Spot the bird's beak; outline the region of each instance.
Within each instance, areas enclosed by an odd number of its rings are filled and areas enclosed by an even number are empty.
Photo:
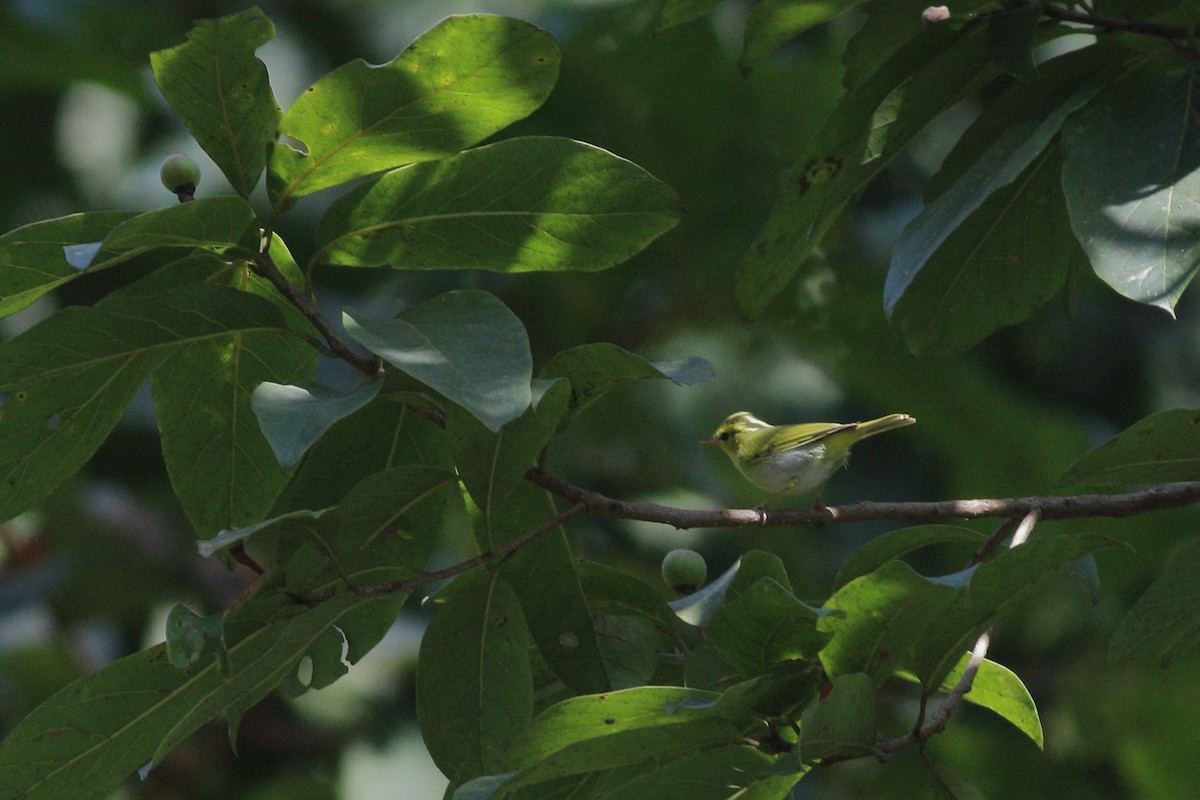
[[[718,440],[714,438],[707,438],[699,441],[700,444],[705,445],[714,445],[718,444]]]

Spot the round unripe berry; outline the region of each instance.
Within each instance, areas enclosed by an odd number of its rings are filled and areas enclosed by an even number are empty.
[[[169,156],[163,161],[160,167],[160,178],[164,186],[178,196],[181,202],[192,199],[200,178],[200,170],[195,161],[185,155],[176,153]]]
[[[704,557],[695,551],[686,549],[677,549],[669,552],[663,559],[661,568],[663,579],[670,588],[680,595],[690,594],[704,584],[707,573],[707,567]]]

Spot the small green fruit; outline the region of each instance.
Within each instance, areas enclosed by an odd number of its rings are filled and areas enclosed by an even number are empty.
[[[680,595],[690,594],[704,584],[707,573],[707,567],[704,557],[695,551],[686,549],[676,549],[667,553],[662,562],[662,576],[667,585]]]
[[[160,178],[164,186],[177,195],[181,202],[193,199],[197,185],[200,179],[200,170],[195,161],[183,154],[172,154],[163,161],[160,168]]]

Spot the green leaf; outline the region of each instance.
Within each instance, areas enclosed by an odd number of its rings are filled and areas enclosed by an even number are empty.
[[[0,317],[7,316],[27,306],[41,296],[80,275],[82,271],[70,262],[91,263],[99,242],[115,227],[136,215],[130,212],[100,211],[72,215],[33,223],[12,230],[0,237]]]
[[[962,697],[967,702],[993,711],[1026,735],[1041,749],[1044,745],[1044,735],[1039,716],[1032,697],[1024,684],[1016,674],[1002,665],[985,658],[980,664],[970,691]],[[938,690],[944,692],[951,691],[963,674],[970,659],[968,652],[947,675]],[[900,671],[897,676],[913,682],[919,682],[913,674]]]
[[[454,469],[450,446],[441,427],[411,410],[409,402],[428,407],[428,400],[411,395],[391,394],[386,390],[357,412],[337,422],[308,450],[276,503],[275,513],[310,507],[321,508],[337,504],[348,491],[360,481],[377,472],[400,465],[418,465]]]
[[[823,614],[798,600],[791,593],[772,578],[762,578],[716,612],[708,628],[708,639],[743,676],[752,677],[763,673],[774,664],[814,656],[829,639],[829,634],[818,630],[816,624]]]
[[[607,693],[578,696],[558,703],[538,715],[512,744],[508,754],[511,767],[527,767],[544,761],[554,753],[572,745],[594,739],[604,739],[635,731],[651,732],[650,738],[669,738],[671,733],[708,717],[708,712],[691,708],[696,701],[716,701],[718,694],[684,687],[647,686]]]
[[[832,112],[810,148],[789,170],[781,193],[765,225],[738,272],[736,292],[740,308],[751,317],[760,314],[789,281],[858,194],[933,118],[996,76],[983,45],[981,28],[976,26],[961,32],[940,25],[927,28],[894,53],[866,82],[847,94]]]
[[[367,547],[377,540],[393,539],[398,542],[391,561],[417,571],[423,569],[438,542],[449,493],[457,491],[457,477],[450,471],[433,467],[406,465],[382,471],[362,480],[342,499],[336,517],[343,539],[357,543],[358,547]]]
[[[657,28],[659,32],[696,19],[708,13],[719,5],[724,0],[667,0],[660,11]]]
[[[726,602],[737,598],[764,578],[769,578],[789,592],[793,591],[783,560],[775,554],[757,550],[745,552],[738,560],[738,569],[725,592]]]
[[[518,597],[531,635],[548,667],[572,690],[579,693],[602,691],[612,686],[605,666],[597,628],[598,616],[584,587],[565,533],[561,526],[556,526],[508,557],[499,570]],[[557,512],[553,498],[543,490],[527,482],[521,482],[508,493],[502,505],[492,510],[488,522],[489,546],[494,547],[516,538],[553,518]]]
[[[535,463],[536,459],[549,442],[567,409],[570,393],[567,381],[555,381],[543,395],[536,408],[530,406],[523,415],[507,423],[497,432],[490,431],[473,416],[455,407],[448,408],[446,419],[446,430],[453,447],[459,474],[468,491],[483,514],[485,529],[490,536],[493,511],[500,507],[503,500]],[[489,541],[482,546],[488,550],[497,543]]]
[[[1082,455],[1066,472],[1059,481],[1059,487],[1080,487],[1122,489],[1151,484],[1200,480],[1200,410],[1176,409],[1150,415],[1101,445]]]
[[[220,168],[238,194],[246,198],[257,183],[266,163],[267,145],[275,139],[281,113],[270,86],[265,65],[254,56],[254,51],[274,38],[274,26],[257,7],[217,19],[199,21],[188,34],[186,42],[175,47],[150,53],[150,61],[159,89],[200,145]]]
[[[291,672],[312,643],[364,600],[353,595],[341,595],[312,609],[295,608],[292,616],[261,626],[229,648],[229,674],[223,674],[214,660],[183,671],[169,664],[163,645],[126,657],[60,690],[20,723],[0,743],[0,797],[4,800],[58,800],[64,797],[88,798],[105,797],[140,766],[153,767],[172,749],[207,722],[233,709],[247,707],[264,696]]]
[[[418,38],[395,60],[378,67],[357,59],[333,71],[306,90],[279,122],[279,132],[301,143],[303,152],[282,141],[271,150],[267,185],[276,211],[315,191],[405,164],[447,157],[474,144],[533,112],[546,100],[557,78],[560,55],[551,35],[526,22],[493,15],[450,16]]]
[[[602,794],[606,800],[720,800],[736,797],[741,800],[750,789],[762,779],[765,772],[772,766],[774,759],[751,746],[743,744],[733,744],[708,749],[678,758],[646,771],[631,780],[623,780],[613,791]],[[775,798],[786,797],[785,781],[773,781],[781,786]]]
[[[841,568],[834,580],[834,589],[839,588],[862,576],[873,572],[884,564],[908,553],[925,547],[946,543],[963,543],[979,546],[986,537],[977,531],[956,526],[935,524],[909,527],[889,532],[871,540],[852,555]]]
[[[531,403],[532,358],[527,334],[520,320],[495,296],[479,290],[461,290],[447,293],[388,320],[357,319],[346,312],[342,320],[349,335],[398,369],[415,378],[475,415],[488,429],[497,432],[505,424],[522,415]]]
[[[313,444],[335,423],[357,411],[375,398],[383,384],[383,379],[365,380],[347,390],[337,390],[318,383],[291,385],[262,381],[252,390],[251,407],[261,429],[279,464],[285,467],[293,466]]]
[[[884,290],[885,309],[890,316],[918,273],[943,245],[994,192],[1009,185],[1027,170],[1057,134],[1067,117],[1087,103],[1103,85],[1103,75],[1092,73],[1079,77],[1068,68],[1067,79],[1050,84],[1050,95],[1038,97],[1041,113],[1017,116],[992,140],[990,146],[969,169],[923,210],[905,230],[896,245]],[[1044,214],[1057,193],[1051,173],[1042,195],[1033,209]],[[979,292],[1013,280],[1005,268],[1003,278],[987,276],[974,291]],[[977,239],[997,223],[980,217],[971,233]],[[1046,281],[1056,291],[1066,274],[1060,267],[1057,278]],[[1021,320],[1030,312],[1019,305],[1015,312],[1007,314]],[[1039,242],[1025,245],[1027,250],[1042,246]],[[956,275],[943,277],[952,287]],[[1001,206],[990,210],[995,214],[1008,210]],[[1017,293],[1022,301],[1025,292],[1009,290],[1008,295]],[[1040,287],[1037,298],[1047,294],[1047,289]],[[941,304],[954,297],[936,297]],[[1079,59],[1067,61],[1069,68]],[[1005,262],[1014,259],[1006,253]],[[982,305],[974,297],[974,306]]]
[[[874,702],[874,683],[870,677],[861,673],[852,673],[832,678],[832,689],[817,703],[810,705],[802,716],[800,724],[801,733],[800,750],[803,761],[808,763],[835,756],[859,757],[874,752],[877,732]]]
[[[999,328],[1021,322],[1062,289],[1073,266],[1086,264],[1086,258],[1072,234],[1060,183],[1061,153],[1054,143],[1011,184],[996,191],[953,230],[912,276],[890,311],[891,317],[912,353],[920,355],[949,355],[971,348]]]
[[[255,211],[244,199],[234,196],[218,196],[175,205],[140,214],[114,228],[103,240],[99,249],[92,253],[94,259],[76,262],[76,266],[93,270],[109,266],[155,248],[202,248],[219,251],[241,248],[249,253],[257,251],[257,232]]]
[[[1131,71],[1109,85],[1088,108],[1073,117],[1063,128],[1063,185],[1073,228],[1099,277],[1122,296],[1174,313],[1174,306],[1200,265],[1200,243],[1195,232],[1200,222],[1200,170],[1200,137],[1192,117],[1199,95],[1196,67],[1172,71],[1160,62]]]
[[[677,361],[665,361],[653,362],[610,343],[591,343],[558,352],[540,371],[539,376],[543,378],[565,377],[570,381],[571,393],[570,407],[572,412],[580,411],[601,397],[613,386],[630,381],[667,378],[681,387],[712,380],[716,374],[712,365],[703,358],[693,357]]]
[[[287,472],[279,466],[251,410],[251,392],[263,380],[297,381],[311,376],[315,369],[316,353],[307,343],[286,332],[236,333],[184,346],[154,373],[152,388],[164,455],[172,485],[197,533],[204,539],[222,530],[250,524],[266,515],[287,480]]]
[[[84,464],[114,426],[139,387],[164,360],[179,352],[179,346],[226,340],[233,333],[287,334],[287,328],[277,309],[264,299],[223,286],[197,286],[144,299],[111,299],[91,308],[69,307],[12,340],[0,344],[0,506],[0,518],[8,519],[43,497]]]
[[[457,781],[498,771],[505,766],[505,752],[512,739],[523,732],[532,715],[533,689],[528,653],[530,640],[516,596],[499,575],[479,569],[457,576],[445,601],[438,609],[422,638],[417,673],[417,712],[423,738],[433,760],[446,775]]]
[[[1045,0],[1036,0],[1011,7],[999,9],[987,18],[987,47],[993,61],[1006,72],[1023,81],[1032,81],[1038,77],[1038,69],[1032,55],[1038,39],[1039,25]]]
[[[817,628],[833,635],[819,656],[829,676],[864,672],[879,686],[898,668],[910,659],[914,641],[936,620],[955,599],[956,591],[949,586],[929,581],[901,561],[887,561],[874,571],[845,584],[826,601],[825,608],[843,610],[845,617],[823,617]]]
[[[859,4],[863,0],[824,0],[818,3],[811,0],[763,0],[754,7],[746,21],[743,50],[740,58],[739,65],[743,74],[748,74],[754,63],[784,43],[808,29],[822,23]]]
[[[720,576],[696,592],[668,603],[669,607],[676,613],[679,618],[690,625],[703,628],[709,624],[713,616],[725,604],[725,596],[729,587],[740,570],[741,560],[739,559]]]
[[[1191,539],[1174,550],[1165,560],[1161,574],[1141,596],[1120,623],[1110,643],[1109,657],[1112,662],[1156,662],[1164,667],[1200,642],[1200,589],[1195,578],[1200,567],[1200,539]]]
[[[399,269],[481,269],[510,273],[534,271],[603,270],[623,262],[678,223],[683,211],[676,193],[638,166],[592,145],[557,137],[524,137],[484,146],[439,161],[416,164],[392,171],[354,189],[332,204],[317,227],[318,262],[352,266],[390,265]]]

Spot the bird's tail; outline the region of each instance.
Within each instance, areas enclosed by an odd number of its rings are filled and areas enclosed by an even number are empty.
[[[857,439],[861,439],[915,423],[916,419],[908,414],[891,414],[872,420],[858,423],[855,431]]]

